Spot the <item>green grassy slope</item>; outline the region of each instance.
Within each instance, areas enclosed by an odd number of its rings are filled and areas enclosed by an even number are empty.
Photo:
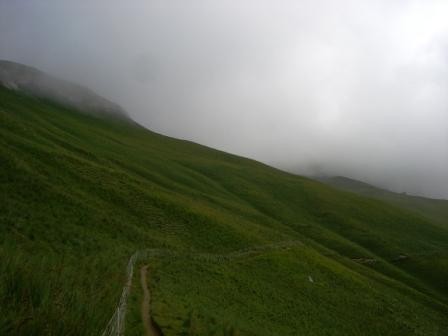
[[[386,201],[405,209],[411,210],[441,225],[448,227],[448,200],[427,198],[419,196],[415,196],[404,193],[398,193],[382,189],[360,181],[345,177],[339,176],[334,177],[318,178],[320,181],[342,190],[353,192],[357,194],[369,197]]]
[[[447,335],[448,287],[447,264],[448,230],[429,219],[383,202],[336,190],[318,182],[283,172],[254,161],[228,154],[189,142],[158,135],[136,125],[84,115],[49,102],[31,98],[0,88],[0,334],[29,335],[40,334],[97,335],[106,324],[117,302],[124,279],[124,269],[128,258],[136,249],[162,248],[173,253],[149,260],[154,317],[166,335]],[[131,300],[127,334],[141,334],[138,316],[138,298],[134,296]],[[232,252],[267,245],[275,246],[290,240],[302,242],[288,248],[274,248],[247,255]],[[196,257],[199,253],[235,257],[209,260]]]

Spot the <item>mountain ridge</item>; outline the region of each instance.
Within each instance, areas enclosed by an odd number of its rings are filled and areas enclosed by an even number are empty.
[[[404,193],[405,192],[400,193],[381,188],[365,182],[343,176],[335,176],[333,177],[315,177],[316,180],[342,190],[377,199],[389,202],[400,207],[417,213],[448,227],[448,199],[432,198]]]
[[[55,77],[47,74],[33,67],[10,61],[4,60],[0,60],[0,85],[13,90],[18,90],[36,97],[50,99],[77,109],[81,112],[110,116],[123,119],[130,119],[128,115],[122,107],[100,96],[90,89]]]

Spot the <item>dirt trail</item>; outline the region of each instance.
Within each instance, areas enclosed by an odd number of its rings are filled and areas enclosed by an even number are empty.
[[[150,305],[151,299],[149,290],[147,284],[147,280],[148,266],[146,265],[141,267],[140,271],[141,275],[140,280],[141,278],[141,284],[143,292],[143,296],[141,309],[142,319],[144,326],[145,332],[145,336],[163,336],[163,335],[160,329],[157,325],[153,320],[151,316],[150,309]]]
[[[254,256],[267,252],[277,250],[287,250],[293,247],[303,245],[302,241],[294,240],[288,240],[239,250],[225,254],[201,253],[180,254],[179,252],[162,249],[145,249],[136,251],[129,259],[126,271],[127,277],[127,281],[124,287],[118,304],[110,320],[101,334],[103,336],[121,336],[125,335],[125,327],[128,296],[130,292],[135,263],[141,260],[147,261],[151,258],[165,256],[176,257],[180,255],[211,262],[227,262],[235,259]],[[142,305],[142,319],[144,323],[145,331],[145,336],[164,336],[160,328],[151,317],[150,312],[150,293],[147,286],[147,278],[148,266],[141,267],[141,284],[144,295]]]

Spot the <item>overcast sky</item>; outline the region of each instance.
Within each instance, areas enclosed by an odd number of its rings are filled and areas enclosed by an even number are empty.
[[[0,58],[21,62],[70,80],[84,84],[124,107],[135,120],[153,130],[176,137],[184,138],[234,153],[254,158],[287,170],[305,174],[346,175],[399,191],[448,198],[448,1],[362,0],[252,0],[131,0],[127,1],[99,0],[0,0]]]

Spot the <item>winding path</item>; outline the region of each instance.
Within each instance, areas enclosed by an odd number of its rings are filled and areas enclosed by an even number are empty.
[[[153,257],[168,256],[177,256],[181,253],[164,249],[148,249],[135,252],[130,258],[127,267],[127,280],[122,292],[119,303],[101,336],[125,336],[125,321],[128,297],[131,290],[134,266],[137,261],[142,260],[147,260]],[[198,259],[206,261],[223,262],[239,258],[258,255],[264,252],[282,249],[288,249],[295,246],[303,245],[302,241],[294,240],[290,240],[239,250],[225,254],[198,253],[182,254],[188,255],[192,258]],[[150,294],[147,285],[147,274],[148,266],[141,267],[141,282],[144,295],[142,306],[142,316],[147,336],[161,336],[164,334],[150,316]]]

